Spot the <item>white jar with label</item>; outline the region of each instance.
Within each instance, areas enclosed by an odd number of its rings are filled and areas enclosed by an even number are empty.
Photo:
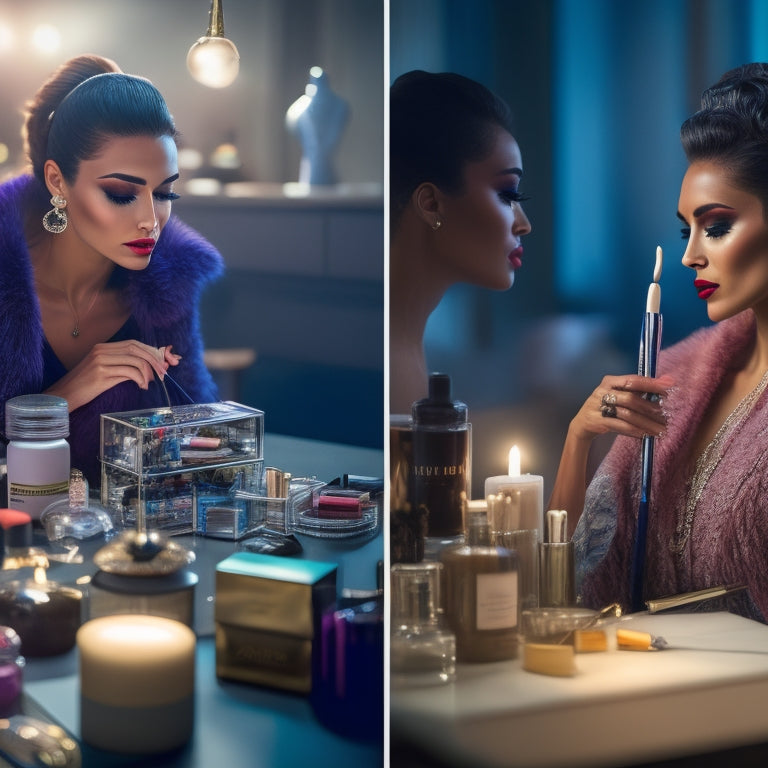
[[[8,400],[5,405],[6,435],[10,442],[7,447],[7,465],[8,507],[26,512],[33,519],[39,519],[42,511],[50,504],[68,496],[70,465],[70,447],[66,439],[69,433],[69,417],[67,400],[59,397],[42,394],[21,395]]]

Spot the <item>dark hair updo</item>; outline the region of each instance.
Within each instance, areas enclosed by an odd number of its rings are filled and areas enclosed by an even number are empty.
[[[484,160],[491,153],[496,129],[500,127],[511,134],[512,114],[507,104],[478,82],[454,73],[430,73],[416,69],[395,79],[390,91],[390,181],[391,213],[393,224],[399,218],[413,192],[421,183],[431,182],[450,195],[461,191],[465,163]]]
[[[44,184],[44,163],[50,158],[57,163],[67,181],[71,183],[76,179],[80,162],[95,157],[110,137],[144,136],[176,138],[177,134],[173,119],[161,94],[151,82],[144,78],[123,74],[114,62],[97,56],[80,56],[62,65],[42,87],[27,105],[27,117],[24,132],[28,156],[34,175]]]
[[[689,162],[708,161],[720,164],[737,187],[755,195],[762,200],[765,211],[768,215],[768,63],[750,63],[726,72],[719,81],[703,93],[700,110],[685,121],[681,128],[681,142]]]

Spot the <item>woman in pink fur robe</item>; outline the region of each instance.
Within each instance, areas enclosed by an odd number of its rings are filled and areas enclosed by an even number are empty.
[[[721,585],[743,585],[748,588],[727,604],[730,609],[764,622],[768,617],[768,302],[768,64],[750,64],[729,72],[703,94],[702,109],[684,123],[680,135],[690,165],[682,182],[678,213],[687,243],[682,263],[694,271],[693,285],[716,325],[697,332],[661,354],[658,379],[606,376],[571,422],[550,506],[582,513],[574,534],[581,596],[585,604],[596,608],[615,601],[630,606],[630,579],[640,491],[640,436],[656,435],[646,550],[644,600]],[[585,490],[587,455],[593,438],[607,432],[618,433],[612,448]],[[641,397],[644,391],[660,396],[654,400]]]

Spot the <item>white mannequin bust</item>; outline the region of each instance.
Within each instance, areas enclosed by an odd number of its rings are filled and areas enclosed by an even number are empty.
[[[330,88],[327,74],[319,67],[311,67],[310,72],[310,82],[306,85],[305,93],[290,106],[286,114],[286,125],[291,132],[298,136],[302,146],[302,153],[299,172],[299,182],[313,184],[328,185],[336,183],[337,179],[333,164],[333,156],[349,117],[349,107],[346,101],[334,93]]]

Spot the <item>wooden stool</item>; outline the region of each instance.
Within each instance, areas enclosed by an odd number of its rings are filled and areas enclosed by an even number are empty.
[[[256,351],[252,348],[223,348],[204,350],[204,363],[213,376],[219,388],[219,395],[222,400],[231,400],[239,403],[242,396],[240,390],[242,372],[253,364],[256,359]]]

